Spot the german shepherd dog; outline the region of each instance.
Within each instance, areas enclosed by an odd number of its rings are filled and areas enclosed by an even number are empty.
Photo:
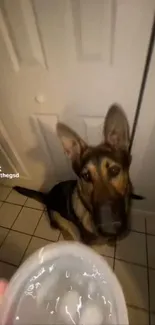
[[[93,147],[87,145],[83,139],[67,126],[61,123],[57,123],[57,133],[62,143],[65,152],[71,161],[73,169],[77,176],[77,180],[73,180],[62,182],[56,185],[47,193],[43,193],[17,186],[13,187],[17,192],[42,202],[46,206],[51,226],[62,230],[69,231],[74,239],[82,240],[85,243],[90,244],[100,237],[104,237],[111,238],[127,234],[129,227],[128,223],[131,198],[141,199],[141,197],[132,193],[132,187],[129,175],[129,169],[131,161],[131,157],[129,151],[129,125],[125,113],[118,105],[114,104],[109,109],[106,116],[103,131],[103,141],[98,145]]]

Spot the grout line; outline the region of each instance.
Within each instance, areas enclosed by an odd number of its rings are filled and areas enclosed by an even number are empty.
[[[7,236],[8,236],[9,230],[8,228],[4,228],[8,230],[8,231],[4,237],[0,245],[0,249],[2,247],[3,243],[4,243]]]
[[[8,229],[9,230],[13,230],[11,231],[26,235],[35,237],[36,238],[37,238],[49,241],[53,243],[53,242],[57,242],[55,241],[54,241],[45,237],[43,237],[36,235],[38,236],[30,234],[25,232],[12,229],[2,226],[0,226],[0,228]]]
[[[44,211],[46,210],[46,207],[43,207],[43,209],[35,207],[29,206],[27,206],[25,205],[28,199],[28,196],[27,198],[23,205],[21,204],[16,203],[12,202],[9,202],[5,200],[0,200],[0,202],[5,203],[11,204],[13,205],[20,206],[31,209],[35,210]],[[131,232],[137,233],[140,234],[144,234],[145,236],[145,230],[143,231],[141,231],[133,229],[127,229]],[[151,236],[155,236],[155,234],[154,234],[147,232],[147,234]],[[9,195],[7,197],[11,194],[9,192]]]
[[[15,223],[19,216],[19,215],[21,212],[23,208],[23,206],[22,206],[18,214],[15,219],[10,228],[11,231]]]
[[[8,262],[4,260],[0,259],[0,262],[14,267],[18,268],[18,265],[16,264],[14,264],[10,262]]]
[[[5,238],[4,242],[2,243],[4,244],[6,239],[7,239],[8,236],[12,229],[12,227],[17,219],[19,215],[22,210],[23,207],[22,206],[16,217],[11,227],[9,228],[1,226],[1,227],[9,230],[6,237]]]
[[[155,271],[155,267],[149,266],[148,265],[148,269],[154,271]]]
[[[112,259],[114,259],[114,257],[109,255],[101,254],[103,255],[99,254],[101,257],[106,257]]]
[[[115,242],[114,255],[113,259],[114,257],[113,266],[113,272],[115,269],[115,264],[116,256],[117,242],[117,238],[116,236]]]
[[[0,203],[2,203],[0,207],[0,210],[5,202],[4,201],[0,201]]]
[[[145,230],[143,231],[138,230],[134,229],[127,229],[131,232],[134,232],[138,234],[142,234],[145,235]]]
[[[148,248],[147,233],[147,228],[146,217],[145,220],[145,230],[146,246],[146,252],[147,268],[147,276],[148,292],[148,302],[149,318],[149,325],[151,325],[151,321],[150,308],[150,285],[149,272],[149,268],[148,253]]]
[[[37,208],[26,206],[24,205],[24,208],[26,208],[34,210],[41,211],[42,212],[43,211],[44,213],[45,209],[44,207],[43,209]]]
[[[58,242],[62,233],[60,229],[60,234],[59,234],[57,242]]]
[[[5,227],[1,227],[6,229],[9,229],[9,230],[6,236],[5,237],[4,241],[2,242],[2,244],[0,245],[0,249],[4,243],[5,244],[5,242],[10,232],[11,232],[12,228],[5,228]],[[12,227],[17,219],[21,211],[22,211],[23,207],[22,206],[13,223],[13,222]],[[13,266],[15,266],[14,264],[12,264]],[[11,264],[10,265],[11,265]],[[16,266],[17,266],[17,265]]]
[[[155,234],[154,234],[147,232],[146,231],[147,235],[154,237],[155,237]]]
[[[24,258],[26,252],[31,242],[33,237],[31,236],[29,241],[21,257],[18,267],[20,267],[20,265],[21,265]]]
[[[34,235],[34,234],[42,217],[44,212],[45,211],[43,211],[40,216],[37,223],[32,235],[31,234],[31,238],[23,254],[19,265],[21,265],[25,256],[26,252],[29,247],[29,245],[30,245],[33,238],[33,237],[37,237],[35,236]]]
[[[12,189],[13,189],[13,186],[10,185],[0,184],[0,187],[6,187]]]
[[[139,310],[149,313],[148,310],[148,309],[141,307],[139,307],[135,305],[129,304],[127,302],[127,307],[132,308],[136,310]]]
[[[42,212],[37,223],[32,235],[33,237],[34,235],[36,230],[42,217],[44,213],[44,211],[42,211]]]
[[[10,191],[8,195],[6,196],[5,200],[7,200],[7,199],[11,193],[12,191],[12,189],[10,189]]]
[[[145,234],[145,230],[143,231],[141,231],[133,229],[128,229],[129,232],[132,232],[140,234]]]
[[[25,205],[28,199],[28,196],[23,205],[21,204],[10,202],[9,202],[5,200],[0,200],[3,204],[6,203],[11,204],[16,206],[20,206],[31,209],[36,210],[43,211],[46,209],[42,208],[44,209],[37,208],[26,206]]]
[[[103,256],[115,259],[115,261],[119,261],[127,264],[138,266],[142,268],[147,268],[147,265],[138,264],[138,263],[130,261],[127,261],[118,257],[115,256],[116,250],[116,243],[115,245],[114,256],[107,255],[103,254],[100,256]],[[0,228],[3,228],[8,230],[12,230],[12,231],[26,235],[32,236],[32,237],[41,239],[46,240],[53,243],[53,242],[57,242],[59,240],[61,233],[60,231],[60,233],[57,241],[52,241],[52,240],[45,237],[42,237],[37,235],[37,236],[33,234],[31,234],[21,231],[8,228],[4,226],[0,226]],[[149,267],[150,270],[155,270],[155,268]],[[42,216],[43,215],[41,215],[40,220]],[[114,270],[114,266],[113,264],[113,268]]]
[[[141,264],[135,263],[137,262],[128,261],[118,257],[115,257],[115,260],[128,264],[133,264],[131,265],[137,266],[143,268],[145,268],[146,270],[147,266],[148,265]]]
[[[6,201],[6,200],[11,193],[13,189],[12,189],[7,196],[5,200],[0,200],[0,202],[4,203],[13,204],[11,205],[21,206],[27,208],[41,211],[45,211],[46,207],[43,208],[43,209],[35,207],[25,206],[26,203],[29,198],[27,196],[27,198],[23,205],[21,204],[10,202]],[[145,230],[143,231],[141,231],[133,229],[127,229],[131,232],[137,233],[141,234],[144,234],[145,236]],[[155,234],[154,234],[147,232],[147,234],[151,236],[155,236]]]
[[[8,236],[11,231],[13,226],[17,219],[23,208],[23,206],[21,206],[21,208],[18,213],[13,223],[10,228],[5,227],[1,227],[4,228],[9,229],[9,230],[2,244],[5,244],[5,242]],[[26,201],[28,199],[27,197]],[[3,245],[0,246],[1,248],[2,246]]]
[[[28,199],[28,196],[23,205],[21,205],[14,203],[4,201],[0,201],[4,203],[4,202],[15,205],[21,206],[21,208],[11,227],[11,228],[3,227],[5,226],[0,226],[1,227],[9,230],[3,241],[0,246],[1,247],[5,241],[11,230],[16,232],[31,236],[30,240],[23,255],[21,260],[23,260],[24,256],[33,237],[45,240],[48,240],[49,242],[53,242],[53,241],[44,237],[36,236],[34,234],[37,228],[45,209],[41,209],[30,207],[25,206],[26,203]],[[12,228],[15,223],[17,219],[23,208],[23,207],[30,208],[28,209],[33,209],[38,211],[42,211],[41,215],[34,230],[33,234],[29,234],[22,231],[18,231],[13,229]],[[116,238],[114,252],[114,256],[102,255],[108,257],[113,258],[113,271],[115,267],[115,260],[117,260],[121,261],[125,263],[134,265],[148,269],[148,264],[147,266],[139,264],[134,262],[128,261],[126,261],[120,258],[116,258],[117,240]],[[145,232],[142,232],[135,230],[130,229],[131,233],[132,232],[138,233],[145,234],[146,237],[146,232],[147,230],[145,225]],[[61,235],[61,230],[57,240],[58,242]],[[6,200],[11,193],[13,189],[12,189],[7,196]],[[149,268],[154,270],[154,268],[151,267]],[[150,234],[153,236],[155,235]]]

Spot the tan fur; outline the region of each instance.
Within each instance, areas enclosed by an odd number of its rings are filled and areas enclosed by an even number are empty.
[[[116,163],[116,162],[111,159],[107,157],[106,157],[102,159],[101,166],[101,170],[103,178],[107,179],[108,178],[107,175],[107,165],[108,163],[109,167],[113,167],[113,166],[117,165],[121,167],[122,166]]]
[[[68,233],[68,235],[70,234],[72,239],[76,241],[80,241],[81,240],[79,232],[76,226],[71,222],[61,216],[58,212],[54,211],[53,215],[54,219],[58,224],[60,228],[62,231],[63,232],[64,230],[65,236],[66,238],[67,236],[66,234]]]
[[[73,194],[72,198],[73,208],[77,217],[79,218],[85,229],[86,229],[92,233],[94,233],[96,232],[95,229],[92,219],[92,217],[88,210],[86,209],[80,199],[76,189]]]
[[[114,186],[118,193],[121,193],[119,194],[124,195],[126,193],[129,179],[128,173],[124,171],[121,170],[119,174],[116,178],[112,179],[111,184]]]
[[[93,185],[90,181],[90,183],[87,183],[81,179],[79,179],[78,182],[78,190],[81,196],[82,197],[84,202],[86,202],[86,203],[89,208],[90,211],[92,207],[91,204],[91,194],[93,190]]]
[[[77,193],[77,190],[75,190],[72,197],[73,199],[73,207],[77,216],[78,216],[85,228],[86,229],[92,233],[95,233],[96,231],[94,228],[93,222],[92,222],[90,213],[86,210],[79,197]],[[74,225],[66,220],[66,221],[57,213],[55,213],[55,219],[60,222],[59,223],[62,229],[62,233],[64,241],[65,240],[74,240],[78,241],[80,240],[80,236],[78,232],[76,226],[74,229]],[[91,246],[95,251],[102,255],[105,253],[105,244],[109,244],[109,240],[100,236],[98,236],[97,240],[94,241]],[[111,242],[112,246],[114,245],[114,242]]]
[[[113,104],[109,109],[105,119],[104,126],[104,135],[105,141],[109,143],[113,146],[119,148],[123,148],[128,149],[129,145],[129,127],[126,115],[122,108],[117,104]]]
[[[98,171],[97,172],[97,167],[94,163],[90,161],[87,165],[86,168],[88,170],[89,170],[92,176],[92,177],[94,180],[99,178]]]

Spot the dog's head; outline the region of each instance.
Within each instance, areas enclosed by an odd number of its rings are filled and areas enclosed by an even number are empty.
[[[73,169],[78,177],[78,192],[81,199],[86,208],[90,211],[96,228],[103,234],[120,234],[124,227],[126,220],[126,202],[129,197],[131,188],[129,176],[129,168],[131,160],[129,152],[129,127],[127,119],[123,110],[117,105],[110,106],[110,108],[106,116],[103,131],[103,139],[100,144],[94,147],[88,146],[77,134],[64,124],[60,123],[57,124],[57,133],[60,138],[65,151],[67,155],[71,160]]]

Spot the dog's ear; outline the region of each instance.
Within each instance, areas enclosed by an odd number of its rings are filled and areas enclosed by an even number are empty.
[[[74,160],[79,161],[82,154],[85,150],[87,148],[87,144],[71,129],[69,127],[62,123],[58,123],[57,126],[57,132],[58,136],[60,139],[66,154],[72,161],[72,162],[76,161]]]
[[[115,104],[109,108],[105,120],[103,133],[104,135],[104,141],[117,149],[123,149],[128,150],[129,146],[129,126],[127,118],[123,110],[119,105]]]

